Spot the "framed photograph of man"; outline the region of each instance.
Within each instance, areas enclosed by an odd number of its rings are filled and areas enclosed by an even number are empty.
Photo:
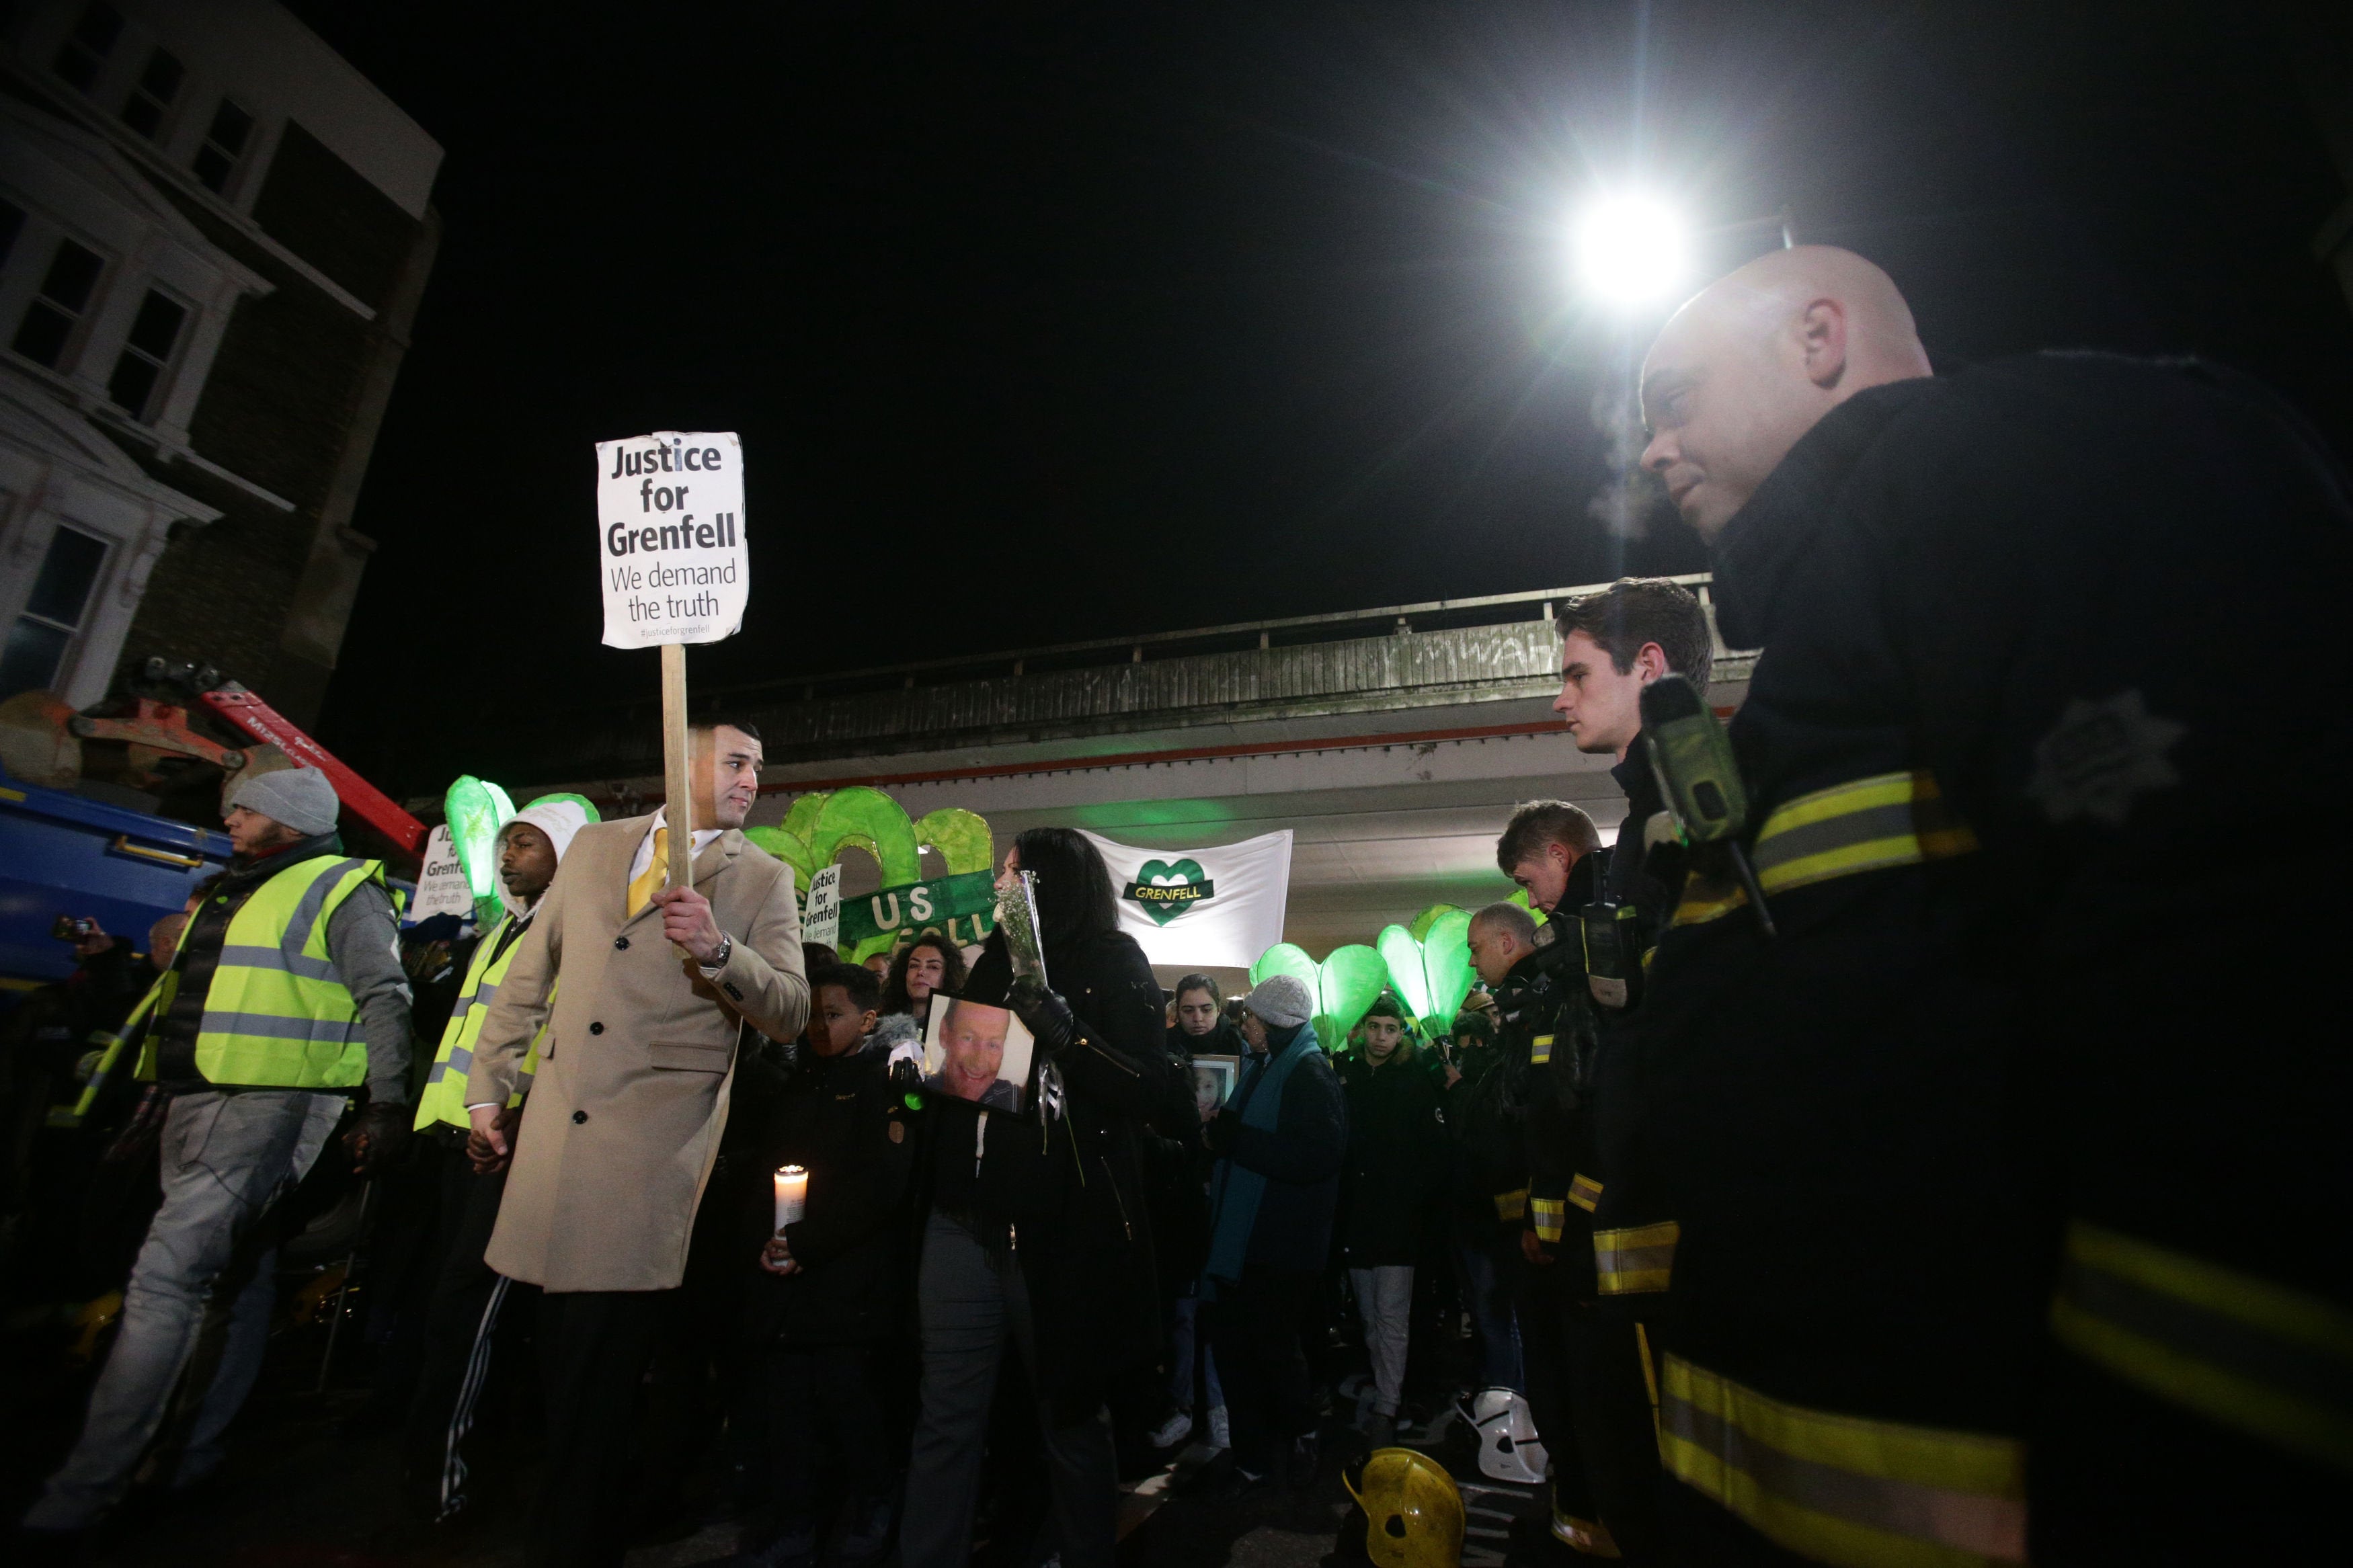
[[[1008,1009],[965,1001],[941,993],[930,1011],[923,1052],[924,1085],[932,1092],[973,1101],[987,1109],[1017,1113],[1022,1110],[1034,1047],[1033,1037]]]
[[[1205,1123],[1230,1099],[1239,1077],[1239,1058],[1231,1055],[1201,1055],[1192,1058],[1193,1081],[1197,1110]]]

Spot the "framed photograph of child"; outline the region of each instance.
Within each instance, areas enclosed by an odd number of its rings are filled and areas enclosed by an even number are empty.
[[[1231,1055],[1200,1055],[1192,1058],[1193,1081],[1197,1109],[1203,1121],[1208,1121],[1230,1098],[1239,1078],[1239,1058]]]

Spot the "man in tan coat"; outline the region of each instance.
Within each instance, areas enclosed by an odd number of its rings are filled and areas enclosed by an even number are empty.
[[[637,1490],[625,1468],[631,1405],[651,1355],[664,1304],[682,1279],[695,1211],[724,1126],[741,1023],[783,1041],[798,1036],[809,1010],[791,872],[739,831],[756,794],[762,743],[749,726],[720,722],[692,731],[694,773],[704,792],[696,805],[691,889],[666,889],[670,836],[664,813],[590,826],[575,837],[489,1012],[466,1090],[478,1155],[513,1162],[486,1261],[501,1274],[543,1287],[538,1336],[550,1406],[548,1466],[530,1531],[532,1563],[619,1563],[627,1533],[626,1504]],[[525,1128],[506,1110],[527,1047],[546,1022]]]

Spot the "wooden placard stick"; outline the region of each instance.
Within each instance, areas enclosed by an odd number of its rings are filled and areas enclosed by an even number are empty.
[[[681,643],[660,644],[663,745],[668,861],[667,888],[682,889],[691,886],[696,791],[688,711],[685,647]]]

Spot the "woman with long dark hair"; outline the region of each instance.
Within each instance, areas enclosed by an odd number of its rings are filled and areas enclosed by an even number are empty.
[[[1113,1568],[1118,1479],[1106,1396],[1114,1377],[1153,1362],[1159,1346],[1159,1310],[1138,1140],[1145,1119],[1187,1114],[1190,1091],[1165,1051],[1161,991],[1139,946],[1117,927],[1113,882],[1099,852],[1075,830],[1040,827],[1019,835],[1003,872],[1034,874],[1047,983],[1014,978],[1002,933],[993,933],[961,994],[967,1000],[1012,1008],[1037,1042],[1021,1112],[1013,1114],[942,1094],[930,1100],[918,1302],[922,1348],[922,1407],[914,1434],[900,1555],[906,1568],[964,1568],[994,1391],[1008,1345],[1014,1347],[1036,1405],[1052,1495],[1056,1543],[1063,1568]]]
[[[883,1016],[904,1014],[913,1017],[920,1030],[927,1019],[931,995],[941,991],[954,996],[963,992],[967,970],[961,950],[944,934],[926,931],[893,955],[884,984],[880,1012]]]

